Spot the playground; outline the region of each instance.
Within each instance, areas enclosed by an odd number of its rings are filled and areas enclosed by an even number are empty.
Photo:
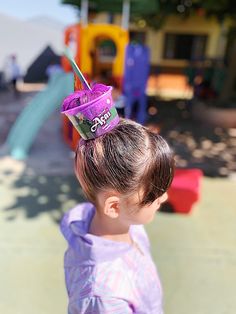
[[[1,277],[4,284],[1,289],[2,299],[0,310],[4,313],[41,313],[65,313],[67,303],[62,266],[65,243],[60,234],[58,226],[62,213],[84,199],[72,171],[73,154],[62,138],[60,121],[55,114],[45,122],[32,147],[29,157],[24,161],[17,161],[6,155],[1,156],[0,170],[1,178],[1,244],[3,256],[1,260]],[[219,155],[212,155],[211,159],[197,159],[198,165],[203,169],[211,169],[207,176],[202,179],[201,198],[188,215],[174,214],[163,212],[158,213],[156,218],[147,228],[152,244],[154,258],[159,270],[163,283],[165,299],[165,312],[169,314],[176,313],[176,308],[182,309],[178,313],[219,313],[226,311],[233,314],[236,305],[234,296],[235,286],[235,201],[234,194],[236,183],[233,170],[227,178],[225,173],[219,175]],[[161,101],[154,103],[159,110],[158,115],[149,117],[157,128],[161,121],[175,120],[177,133],[181,125],[189,141],[192,136],[197,143],[206,131],[215,146],[225,142],[224,152],[232,153],[234,136],[226,135],[229,140],[225,141],[226,131],[224,130],[216,136],[215,129],[208,126],[202,126],[201,131],[194,132],[193,122],[187,118],[179,102],[164,105]],[[18,103],[8,94],[1,94],[1,116],[6,117],[7,124],[3,124],[5,133],[1,133],[1,147],[12,123],[19,112],[34,96],[35,92],[25,92]],[[179,159],[189,161],[188,141],[183,138],[180,143],[174,141]],[[173,140],[173,130],[167,127],[162,131]],[[175,107],[175,114],[170,114]],[[152,106],[154,99],[150,99]]]

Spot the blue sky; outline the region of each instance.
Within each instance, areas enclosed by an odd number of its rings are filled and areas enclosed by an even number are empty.
[[[31,18],[37,16],[45,15],[57,19],[61,21],[65,24],[69,24],[73,23],[77,20],[76,17],[76,12],[72,6],[66,5],[62,5],[59,0],[6,0],[0,2],[0,13],[3,13],[7,15],[16,17],[22,19],[26,19]]]

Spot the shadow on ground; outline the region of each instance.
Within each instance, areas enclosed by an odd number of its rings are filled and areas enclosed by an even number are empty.
[[[11,190],[16,192],[14,198],[14,192],[13,192],[14,202],[9,206],[5,207],[5,213],[7,213],[7,220],[14,220],[17,216],[17,212],[21,211],[25,217],[29,219],[34,218],[44,213],[49,214],[54,222],[57,223],[61,220],[63,213],[78,203],[85,201],[77,180],[73,175],[67,176],[27,176],[23,175],[15,180],[10,186]]]
[[[161,101],[156,98],[152,97],[149,100],[149,110],[150,116],[148,124],[155,131],[159,131],[168,141],[175,153],[176,161],[176,166],[180,168],[197,168],[202,170],[205,176],[216,177],[227,177],[236,171],[236,134],[235,129],[226,129],[205,124],[194,119],[192,112],[191,103],[183,100],[175,101]]]
[[[55,223],[59,222],[63,213],[78,203],[84,200],[80,187],[74,175],[68,173],[68,167],[63,168],[64,164],[68,165],[69,159],[69,155],[65,154],[66,145],[56,145],[61,139],[61,132],[58,127],[60,133],[57,138],[49,132],[40,131],[39,135],[34,144],[35,152],[33,155],[33,148],[29,155],[36,161],[31,164],[33,172],[38,174],[29,175],[27,171],[27,161],[25,171],[17,176],[7,172],[1,174],[0,182],[5,190],[7,200],[4,204],[5,219],[10,220],[16,219],[18,215],[22,213],[27,218],[31,219],[45,213],[49,214]],[[175,152],[177,168],[198,168],[202,170],[205,176],[218,177],[227,177],[236,172],[236,134],[235,129],[225,129],[204,124],[194,119],[192,113],[191,103],[183,100],[175,101],[161,101],[154,97],[149,97],[149,118],[148,125],[153,131],[157,131],[166,138]],[[26,94],[18,103],[10,99],[9,104],[6,104],[7,98],[1,103],[0,110],[1,115],[0,124],[3,128],[0,138],[0,144],[3,144],[14,120],[34,94]],[[58,172],[52,174],[50,163],[47,169],[44,164],[46,156],[45,151],[49,154],[50,151],[54,151],[56,155],[52,155],[52,163],[55,167],[56,162],[60,159],[60,164],[57,168]],[[173,212],[167,205],[163,207],[163,211],[168,212]],[[51,120],[53,129],[55,129],[57,118]],[[33,165],[38,165],[39,169],[35,171]],[[37,152],[43,152],[41,155]]]

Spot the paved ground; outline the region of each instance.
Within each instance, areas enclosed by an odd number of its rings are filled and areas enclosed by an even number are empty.
[[[235,247],[236,239],[236,230],[235,226],[236,212],[236,202],[234,197],[236,186],[236,182],[220,178],[205,178],[203,182],[202,191],[202,201],[195,207],[190,215],[182,215],[159,213],[153,223],[148,226],[149,235],[152,240],[153,253],[161,275],[164,288],[165,298],[165,313],[168,314],[234,314],[236,307],[235,290],[236,292],[236,251]]]
[[[59,232],[58,223],[63,212],[84,199],[72,173],[73,155],[61,139],[59,119],[56,114],[45,125],[33,145],[29,159],[25,162],[14,161],[7,155],[0,156],[0,211],[0,245],[1,249],[0,270],[1,283],[0,288],[0,313],[9,314],[49,314],[54,313],[61,314],[66,313],[66,296],[64,283],[62,263],[63,255],[66,245]],[[230,169],[230,178],[204,178],[202,189],[202,199],[193,209],[191,215],[180,215],[164,213],[159,213],[154,222],[147,227],[151,239],[153,252],[163,282],[165,298],[165,314],[235,314],[236,304],[235,294],[236,288],[236,231],[235,227],[236,213],[236,203],[234,195],[236,186],[233,171]],[[22,109],[33,94],[27,94],[18,102],[10,101],[6,95],[5,102],[0,98],[1,121],[1,145],[4,141],[4,129],[6,134],[9,127],[9,117],[14,120],[20,107]],[[185,146],[176,144],[176,148]],[[160,107],[159,111],[167,109]],[[218,168],[216,163],[213,169]],[[169,118],[174,119],[172,114]],[[182,128],[187,125],[183,123]]]

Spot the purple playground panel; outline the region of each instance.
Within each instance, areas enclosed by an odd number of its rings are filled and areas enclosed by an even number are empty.
[[[127,99],[125,111],[126,118],[133,118],[133,111],[135,102],[139,103],[138,104],[136,119],[139,123],[143,124],[145,122],[147,114],[147,98],[145,92],[149,73],[150,61],[150,52],[148,47],[140,44],[129,44],[126,49],[125,66],[123,87],[123,91]]]

